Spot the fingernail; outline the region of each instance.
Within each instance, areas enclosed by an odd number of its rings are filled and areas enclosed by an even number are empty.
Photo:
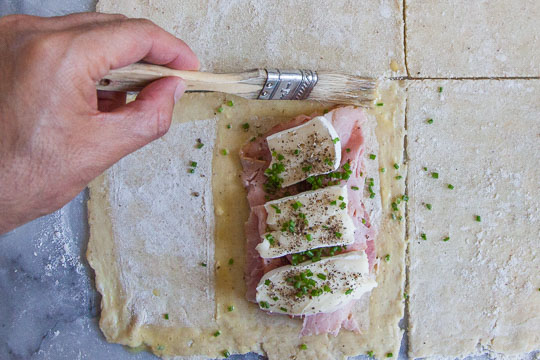
[[[186,89],[186,85],[184,81],[182,80],[180,80],[176,88],[174,95],[174,99],[175,103],[181,98],[184,93]]]

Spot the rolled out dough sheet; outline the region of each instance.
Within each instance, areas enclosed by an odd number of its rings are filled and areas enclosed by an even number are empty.
[[[476,0],[440,1],[406,0],[406,41],[407,63],[410,75],[416,77],[540,77],[540,0],[530,0],[511,1],[505,0]]]
[[[394,173],[381,174],[382,222],[377,244],[378,257],[390,255],[391,261],[381,263],[377,280],[379,284],[371,295],[368,330],[362,335],[343,330],[337,337],[328,336],[300,337],[301,321],[283,316],[269,316],[244,299],[245,285],[243,277],[245,239],[243,225],[247,218],[249,209],[240,178],[239,148],[252,137],[263,133],[278,122],[290,120],[293,116],[324,111],[323,105],[306,102],[279,102],[251,101],[218,94],[185,95],[176,107],[171,131],[163,138],[124,159],[91,184],[89,201],[90,237],[88,259],[96,273],[96,285],[103,297],[100,325],[108,341],[136,347],[144,344],[161,357],[184,356],[220,357],[225,349],[233,353],[257,352],[277,360],[293,357],[297,359],[340,359],[370,351],[381,357],[390,352],[397,354],[403,333],[398,324],[404,312],[405,223],[390,219],[391,199],[404,193],[404,180],[396,180]],[[384,107],[376,109],[377,124],[376,133],[380,147],[377,159],[389,169],[394,162],[402,163],[404,131],[404,88],[399,82],[384,82],[381,90]],[[214,111],[230,99],[234,101],[234,107],[225,106],[221,114]],[[194,174],[188,172],[190,161],[198,161]],[[204,145],[200,150],[195,146],[199,137]],[[244,122],[251,124],[248,132],[241,127]],[[228,149],[229,155],[222,155],[222,149]],[[299,349],[304,342],[308,350]],[[406,168],[402,166],[400,173],[405,174]],[[212,336],[219,329],[221,336]],[[227,311],[232,304],[234,311]]]
[[[540,349],[540,81],[481,80],[477,81],[410,81],[408,88],[407,119],[408,191],[409,283],[409,357],[458,357],[485,352],[519,354]],[[432,177],[431,172],[439,173],[438,180]],[[422,240],[421,233],[426,233],[427,240]],[[428,210],[425,204],[432,204],[432,210]],[[431,117],[433,124],[425,122]]]
[[[326,1],[306,1],[280,0],[274,1],[222,0],[172,1],[168,0],[100,0],[97,6],[98,11],[124,14],[131,17],[149,18],[175,35],[187,42],[199,57],[203,70],[222,72],[243,71],[254,68],[266,67],[277,68],[307,68],[315,70],[332,70],[375,77],[386,76],[406,75],[404,61],[402,1],[389,0],[369,1],[346,0]]]

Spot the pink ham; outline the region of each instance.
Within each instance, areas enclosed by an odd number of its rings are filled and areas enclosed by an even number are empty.
[[[350,331],[359,332],[359,326],[352,315],[352,311],[356,301],[350,301],[350,302],[342,307],[342,308],[331,313],[323,313],[315,315],[306,316],[304,319],[301,334],[303,336],[315,335],[327,333],[336,337],[342,327]]]
[[[245,225],[245,230],[247,242],[246,245],[246,256],[245,277],[247,288],[246,297],[249,301],[256,302],[256,288],[259,281],[265,273],[273,269],[287,264],[288,263],[285,258],[268,259],[262,259],[256,249],[256,247],[260,241],[260,234],[265,232],[266,220],[267,215],[264,207],[261,205],[252,208],[248,220]]]
[[[266,222],[266,212],[262,205],[269,199],[275,199],[285,196],[285,192],[290,195],[309,189],[305,184],[297,184],[275,194],[266,194],[263,187],[266,180],[264,172],[271,162],[271,155],[265,138],[277,132],[300,125],[312,118],[302,115],[287,123],[276,125],[263,136],[254,141],[247,144],[241,149],[240,156],[243,169],[242,179],[248,194],[248,201],[251,207],[251,213],[246,226],[246,269],[245,273],[247,288],[246,298],[251,301],[255,301],[256,287],[263,274],[277,267],[289,264],[286,257],[275,259],[262,259],[255,248],[261,240],[260,235],[265,232]],[[363,190],[365,183],[365,165],[363,161],[365,147],[362,126],[367,120],[362,110],[351,107],[342,107],[334,110],[324,115],[332,123],[338,134],[342,147],[342,159],[341,166],[348,162],[353,173],[347,181],[349,201],[348,210],[355,224],[355,241],[352,245],[348,246],[346,251],[365,250],[372,270],[376,260],[374,241],[376,234],[376,229],[372,226],[367,212],[363,203]],[[302,335],[311,335],[327,333],[337,335],[342,327],[348,330],[358,332],[358,325],[352,316],[352,310],[356,302],[352,301],[341,309],[331,313],[323,313],[304,317]],[[357,187],[361,190],[351,190],[352,186]]]

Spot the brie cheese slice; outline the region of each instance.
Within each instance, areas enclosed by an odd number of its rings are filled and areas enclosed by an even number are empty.
[[[262,240],[256,248],[262,258],[274,258],[323,247],[347,245],[351,244],[355,241],[354,234],[355,227],[352,219],[348,213],[347,205],[348,201],[347,190],[345,186],[336,185],[316,190],[309,191],[265,203],[264,207],[267,213],[267,232],[261,235]]]
[[[341,145],[336,131],[330,122],[325,117],[319,116],[299,126],[288,129],[269,136],[267,142],[272,155],[272,159],[270,168],[275,164],[282,164],[285,170],[279,175],[283,179],[282,188],[302,181],[313,175],[318,175],[328,173],[338,169],[341,161]]]
[[[295,266],[290,265],[277,268],[265,274],[261,279],[257,287],[256,299],[261,309],[272,312],[293,315],[310,315],[320,313],[329,313],[337,310],[352,300],[361,298],[363,294],[372,290],[377,284],[373,277],[369,275],[369,265],[366,253],[362,251],[354,251],[347,253],[325,258],[317,262],[308,261]]]

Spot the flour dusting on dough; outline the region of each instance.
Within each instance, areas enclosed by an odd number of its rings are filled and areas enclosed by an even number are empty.
[[[121,282],[127,297],[126,306],[133,314],[137,314],[135,321],[142,325],[183,326],[190,327],[207,325],[214,320],[214,221],[211,182],[211,169],[213,145],[215,138],[215,119],[171,125],[168,135],[123,159],[108,172],[110,199],[116,255],[119,263]],[[200,149],[196,148],[198,138],[205,145]],[[192,160],[198,164],[190,174]],[[187,290],[192,296],[184,296]],[[164,314],[168,314],[169,320],[165,319]]]

